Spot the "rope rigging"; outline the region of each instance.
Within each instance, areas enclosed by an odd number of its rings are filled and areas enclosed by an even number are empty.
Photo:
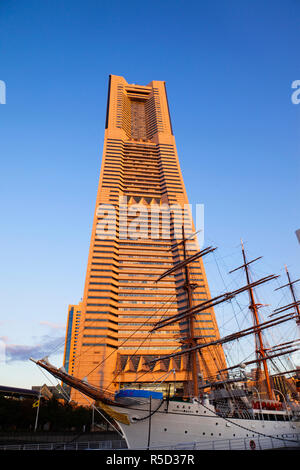
[[[226,319],[227,324],[234,319],[238,325],[240,337],[234,338],[235,334],[226,336],[218,341],[209,341],[205,335],[205,324],[201,323],[199,327],[199,337],[193,337],[195,347],[191,341],[186,340],[188,354],[187,359],[188,363],[186,381],[187,387],[190,397],[194,396],[197,402],[214,414],[235,426],[245,430],[256,434],[256,435],[293,443],[298,442],[291,439],[282,438],[251,429],[230,419],[230,416],[236,416],[229,411],[231,405],[237,414],[239,419],[254,419],[249,397],[251,394],[249,390],[240,395],[234,391],[238,390],[231,383],[238,382],[247,382],[250,378],[242,374],[234,380],[228,370],[238,368],[238,366],[234,366],[224,369],[224,354],[223,343],[232,341],[231,337],[237,340],[240,348],[242,350],[241,337],[251,334],[255,336],[256,356],[256,360],[252,361],[247,361],[251,354],[243,352],[244,362],[252,363],[256,361],[256,377],[252,377],[254,383],[258,388],[264,382],[263,386],[266,387],[267,399],[271,400],[268,388],[268,378],[265,365],[267,359],[271,362],[273,369],[279,373],[281,368],[285,368],[283,360],[280,356],[291,351],[288,346],[279,353],[275,360],[272,356],[268,358],[268,352],[273,350],[276,354],[278,351],[275,346],[271,347],[262,334],[262,330],[269,328],[285,321],[284,316],[261,323],[261,318],[258,314],[257,309],[263,305],[252,289],[265,280],[271,280],[272,276],[267,277],[254,282],[249,280],[253,278],[253,271],[247,266],[258,258],[247,263],[244,254],[244,264],[235,270],[245,267],[247,278],[247,284],[249,292],[249,301],[247,305],[243,306],[234,298],[235,303],[230,299],[230,305],[234,316],[230,319]],[[120,347],[130,340],[140,332],[147,333],[136,346],[134,353],[128,354],[127,361],[129,361],[136,357],[141,348],[146,349],[142,346],[149,341],[156,328],[147,332],[142,327],[154,325],[148,321],[157,316],[157,312],[161,312],[160,319],[155,318],[157,322],[164,321],[171,323],[174,316],[167,315],[172,306],[177,295],[173,294],[162,304],[158,306],[154,312],[143,322],[127,337],[118,345]],[[212,410],[196,399],[196,396],[201,396],[205,389],[210,389],[213,393],[217,388],[218,383],[222,384],[223,389],[227,391],[226,402],[227,407],[223,408],[223,414]],[[155,360],[145,360],[145,365],[149,365],[148,370],[137,372],[135,382],[140,382],[143,377],[151,371],[152,377],[152,386],[156,384],[161,379],[156,379],[150,366]],[[193,369],[193,360],[195,360],[198,368],[207,381],[202,383],[198,389],[198,376],[197,379],[197,388],[198,392],[195,396],[195,387],[193,382],[195,375]],[[185,355],[183,343],[168,356],[158,356],[157,361],[172,357],[178,355],[177,350],[181,355]],[[186,287],[186,302],[191,311],[189,315],[192,317],[199,312],[192,310],[191,298],[193,302],[194,290],[188,300],[189,291]],[[136,422],[148,419],[160,410],[164,401],[163,398],[156,409],[151,411],[151,404],[150,407],[150,414],[141,418],[136,418]],[[119,351],[114,350],[106,357],[88,372],[87,376],[93,373],[96,369],[100,367],[114,354]],[[114,374],[112,379],[103,392],[108,390],[112,384],[116,382],[117,377],[123,372],[121,367]],[[255,326],[241,330],[241,329],[250,318],[249,311],[253,314],[252,319]],[[221,272],[215,252],[214,257],[218,272],[226,289],[226,284]],[[157,385],[164,383],[172,370],[163,376],[163,381]],[[287,382],[289,388],[294,393],[296,388]],[[218,395],[214,394],[212,400],[217,404]],[[232,355],[233,348],[231,347],[227,352],[229,356]],[[184,262],[179,262],[180,267],[184,270],[185,266]],[[190,281],[195,283],[198,279],[191,276]],[[253,389],[257,390],[253,385],[249,385],[253,395]],[[174,384],[177,384],[174,368]],[[213,375],[211,371],[215,369],[219,371]],[[236,312],[235,304],[239,308],[239,313]],[[179,316],[179,320],[183,319],[182,312]],[[241,292],[247,292],[245,288],[241,288]],[[286,413],[289,418],[288,409],[286,405]],[[76,359],[83,354],[82,350]],[[240,396],[248,398],[241,400]],[[187,283],[180,286],[182,287],[187,286]],[[255,308],[256,320],[253,312]],[[261,364],[265,366],[262,371]],[[192,379],[188,376],[192,373]],[[237,281],[233,278],[232,283]],[[162,302],[157,300],[156,304]],[[207,307],[214,308],[214,305]],[[193,386],[193,390],[188,389]],[[278,360],[280,365],[275,362]],[[136,315],[137,320],[140,317]],[[189,318],[187,313],[186,319]],[[217,325],[215,330],[218,331]]]

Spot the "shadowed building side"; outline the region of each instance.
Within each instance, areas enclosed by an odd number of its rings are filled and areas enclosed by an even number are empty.
[[[67,373],[73,374],[74,370],[74,360],[76,356],[77,348],[78,335],[80,322],[81,310],[81,302],[77,305],[69,305],[68,312],[68,316],[65,341],[64,356],[63,366]]]

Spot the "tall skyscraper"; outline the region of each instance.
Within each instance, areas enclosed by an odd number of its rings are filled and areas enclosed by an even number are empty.
[[[154,381],[163,382],[162,386],[183,387],[188,378],[190,366],[185,357],[157,362],[154,368],[149,366],[148,361],[172,352],[183,346],[188,329],[188,319],[151,333],[152,327],[158,320],[185,310],[188,304],[187,293],[184,287],[184,271],[177,271],[156,282],[160,275],[183,259],[183,244],[178,244],[184,222],[185,236],[193,235],[194,227],[189,209],[187,196],[179,164],[169,111],[165,82],[156,80],[145,86],[128,84],[124,78],[119,76],[110,76],[102,163],[91,238],[84,292],[83,296],[77,342],[73,342],[74,350],[73,375],[113,392],[120,387],[136,384],[148,388]],[[210,308],[195,317],[195,332],[200,340],[208,341],[219,337],[214,311]],[[202,259],[191,263],[190,272],[194,284],[193,303],[211,298]],[[215,374],[218,368],[226,367],[222,347],[212,358],[207,347],[198,356],[198,369],[203,378]],[[188,255],[199,249],[196,237],[192,237],[187,243]],[[86,404],[85,398],[74,390],[71,397],[79,403]]]

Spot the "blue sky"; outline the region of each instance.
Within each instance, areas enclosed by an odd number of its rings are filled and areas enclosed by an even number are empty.
[[[6,360],[2,361],[0,382],[5,385],[30,387],[46,380],[26,358],[30,354],[53,351],[53,343],[63,344],[68,304],[78,302],[82,296],[92,220],[101,161],[109,74],[122,75],[130,83],[147,84],[154,79],[166,81],[173,127],[190,204],[205,204],[205,240],[218,246],[219,266],[233,268],[240,262],[239,241],[244,238],[250,256],[264,256],[264,262],[257,269],[283,274],[283,265],[287,264],[294,277],[299,277],[300,247],[293,232],[300,227],[299,208],[299,162],[300,106],[291,103],[292,82],[300,78],[300,66],[298,58],[300,3],[296,0],[250,1],[154,1],[147,4],[135,1],[29,0],[25,2],[2,0],[0,6],[0,79],[6,83],[6,105],[0,105],[1,200],[1,302],[0,335],[6,346]],[[212,292],[223,286],[211,262],[207,262],[207,270]],[[271,298],[268,303],[276,303],[281,299]]]

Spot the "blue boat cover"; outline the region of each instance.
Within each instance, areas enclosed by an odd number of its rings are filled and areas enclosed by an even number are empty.
[[[142,390],[126,389],[122,389],[118,392],[116,392],[115,396],[116,398],[121,397],[130,397],[149,398],[150,396],[154,399],[163,399],[163,393],[149,390]]]

